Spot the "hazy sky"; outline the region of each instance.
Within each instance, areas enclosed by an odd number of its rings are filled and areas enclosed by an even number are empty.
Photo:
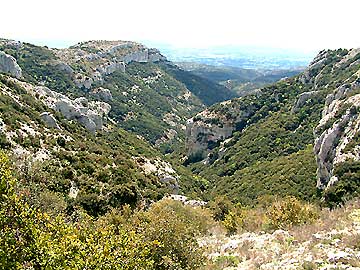
[[[159,42],[175,45],[179,47],[202,47],[222,45],[254,45],[268,47],[285,48],[307,50],[316,50],[326,48],[351,47],[360,47],[359,22],[360,0],[327,1],[321,0],[222,0],[218,1],[206,0],[131,0],[126,1],[118,0],[85,1],[69,0],[1,0],[0,37],[8,38],[52,46],[67,46],[79,41],[95,39],[146,41]]]

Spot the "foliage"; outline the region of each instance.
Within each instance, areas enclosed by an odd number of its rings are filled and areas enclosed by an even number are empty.
[[[222,256],[216,257],[216,259],[212,259],[214,260],[209,264],[208,263],[204,269],[211,270],[220,270],[225,269],[231,267],[235,267],[239,264],[240,260],[238,257],[229,255],[224,255]]]
[[[235,213],[237,212],[230,211],[225,217],[222,223],[222,224],[225,228],[227,232],[227,235],[230,235],[235,234],[242,225],[243,221],[243,218],[240,214],[239,216],[239,212]]]
[[[338,181],[333,185],[327,188],[324,193],[325,201],[326,205],[332,208],[336,207],[337,205],[341,205],[352,198],[357,196],[360,192],[360,161],[345,161],[347,162],[340,163],[336,166],[334,170],[334,175],[338,176]]]
[[[257,203],[258,198],[270,195],[286,196],[288,195],[297,196],[305,200],[312,201],[316,201],[316,163],[313,154],[312,146],[310,144],[306,149],[290,155],[278,157],[268,161],[263,161],[259,160],[252,165],[236,171],[234,175],[220,177],[212,176],[217,180],[215,185],[211,191],[212,194],[225,194],[235,202],[240,202],[241,204],[251,206]]]
[[[135,219],[138,218],[138,230],[143,232],[147,241],[156,241],[163,243],[151,251],[155,259],[155,265],[156,269],[195,269],[202,265],[204,261],[202,254],[202,250],[199,246],[196,237],[207,232],[210,226],[212,225],[209,213],[200,209],[193,208],[189,206],[183,206],[181,202],[169,200],[163,200],[152,205],[148,211],[139,213]]]
[[[316,208],[312,205],[307,203],[303,203],[294,197],[287,197],[275,202],[270,206],[268,208],[266,212],[266,216],[268,220],[268,225],[272,228],[277,229],[281,229],[288,228],[294,225],[299,225],[307,223],[311,223],[318,219],[319,213]]]
[[[222,196],[217,196],[209,203],[209,207],[212,212],[212,213],[214,220],[219,221],[224,221],[227,214],[228,215],[230,213],[234,206],[233,205],[226,195],[220,195]]]
[[[69,217],[59,215],[52,217],[31,206],[20,196],[15,193],[14,186],[15,182],[11,176],[8,158],[0,152],[1,205],[0,212],[0,269],[117,269],[121,270],[132,269],[195,269],[203,264],[204,259],[195,237],[207,231],[210,225],[209,213],[201,209],[194,209],[188,206],[184,206],[179,202],[166,200],[153,204],[148,211],[140,211],[133,215],[130,222],[131,210],[127,207],[123,208],[122,215],[116,212],[109,213],[106,217],[96,220],[81,211],[77,210]]]

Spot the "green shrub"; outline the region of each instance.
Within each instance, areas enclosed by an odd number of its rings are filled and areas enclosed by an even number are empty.
[[[234,256],[220,256],[218,257],[217,257],[214,263],[215,267],[215,269],[223,269],[229,267],[236,267],[240,262],[239,258]]]
[[[137,223],[138,230],[144,234],[146,241],[151,242],[157,242],[162,244],[157,246],[151,251],[155,262],[155,268],[160,270],[163,269],[185,270],[196,269],[202,265],[205,259],[202,254],[202,250],[197,241],[197,236],[207,231],[211,225],[211,217],[209,212],[200,208],[193,208],[189,206],[185,206],[180,202],[166,199],[153,204],[148,211],[144,211],[137,213],[134,222]]]
[[[232,203],[227,197],[228,196],[224,195],[222,196],[218,196],[214,198],[214,200],[209,203],[209,207],[212,212],[214,220],[217,221],[223,221],[226,219],[225,218],[234,207]]]
[[[227,235],[231,235],[236,233],[241,226],[242,228],[243,222],[243,218],[240,211],[236,212],[230,211],[225,217],[225,218],[222,222],[222,224],[225,228],[227,232]]]
[[[266,216],[268,220],[268,224],[271,228],[275,229],[279,229],[288,228],[294,225],[297,225],[314,222],[319,216],[317,209],[312,205],[307,203],[303,203],[294,197],[289,196],[281,200],[276,201],[270,206],[268,208],[266,212]]]
[[[115,230],[114,226],[105,224],[101,221],[95,221],[87,215],[80,212],[73,222],[66,221],[62,215],[52,218],[35,208],[30,206],[19,196],[15,194],[14,187],[15,182],[12,178],[7,157],[0,151],[0,269],[75,269],[109,269],[128,270],[133,269],[152,270],[154,261],[151,252],[158,243],[145,241],[144,236],[131,230]]]

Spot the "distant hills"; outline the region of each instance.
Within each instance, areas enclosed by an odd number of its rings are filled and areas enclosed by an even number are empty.
[[[199,76],[217,83],[226,87],[234,91],[240,96],[247,95],[264,86],[278,81],[279,80],[294,76],[301,72],[303,69],[299,68],[293,69],[265,70],[261,69],[249,69],[227,66],[214,66],[191,62],[178,62],[176,65],[183,69],[191,72]]]
[[[251,69],[264,69],[268,70],[289,69],[299,69],[306,67],[314,57],[316,55],[316,51],[300,51],[281,49],[243,46],[224,46],[201,48],[184,48],[163,44],[159,44],[148,42],[162,51],[168,58],[170,60],[174,62],[193,62],[215,66],[227,66]]]

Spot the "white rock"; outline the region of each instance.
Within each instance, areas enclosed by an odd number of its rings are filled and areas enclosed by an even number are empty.
[[[9,74],[14,77],[19,79],[20,78],[22,77],[22,71],[20,67],[17,63],[16,59],[12,56],[0,51],[0,72]]]

